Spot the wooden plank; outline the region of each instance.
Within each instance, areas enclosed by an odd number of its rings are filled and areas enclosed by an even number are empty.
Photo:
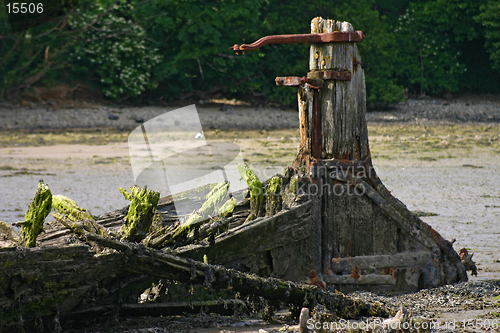
[[[310,140],[311,136],[311,132],[312,104],[313,99],[311,89],[308,83],[298,89],[298,94],[299,118],[300,127],[300,131],[301,145],[299,148],[300,153],[309,155],[311,150]]]
[[[386,254],[397,253],[397,229],[396,222],[392,221],[391,220],[376,203],[372,203],[373,219],[373,254]]]
[[[319,69],[319,67],[318,63],[320,60],[320,56],[319,52],[321,52],[320,45],[322,44],[311,44],[310,49],[310,62],[309,60],[310,68],[311,70],[315,70]],[[317,17],[312,19],[311,24],[311,33],[322,33],[323,31],[323,21],[324,21],[321,17]]]
[[[325,204],[328,204],[329,210],[324,213],[325,218],[329,219],[333,225],[336,237],[335,238],[338,249],[338,256],[343,257],[350,256],[351,254],[354,230],[350,220],[349,211],[345,208],[348,207],[348,202],[346,197],[342,195],[338,195],[335,193],[341,193],[341,191],[345,191],[345,184],[339,183],[335,184],[333,180],[329,179],[332,190],[325,199]]]
[[[390,275],[372,274],[368,274],[366,275],[361,275],[357,280],[353,278],[349,275],[324,275],[322,279],[326,282],[327,286],[332,285],[392,285],[396,285],[396,279]]]
[[[337,221],[335,213],[335,199],[332,193],[324,191],[323,195],[321,223],[322,265],[324,273],[331,271],[331,258],[339,256],[338,240],[339,240]],[[324,183],[332,183],[332,179],[326,179]],[[323,184],[323,180],[319,183]]]
[[[334,137],[332,134],[335,128],[334,111],[334,106],[336,105],[335,82],[334,80],[328,80],[324,82],[323,88],[320,92],[320,102],[322,125],[321,132],[322,130],[322,143],[323,151],[327,153],[331,153],[331,150],[334,145]],[[334,51],[334,43],[326,43],[318,46],[320,57],[318,60],[318,68],[321,70],[330,70],[334,69],[336,70],[339,68],[334,68],[334,60],[337,55]],[[336,28],[336,21],[328,19],[322,21],[323,32],[334,32]],[[322,158],[326,158],[328,156],[322,156]]]
[[[323,257],[330,254],[330,258],[337,254],[342,257],[373,254],[373,218],[371,200],[363,195],[358,195],[354,194],[354,186],[343,183],[335,183],[335,181],[327,178],[323,188],[324,204],[322,235],[324,252]],[[330,263],[323,259],[323,266],[327,272]]]
[[[351,256],[360,256],[373,254],[373,210],[370,199],[364,195],[356,194],[356,189],[351,184],[350,191],[355,194],[348,195],[349,201],[349,205],[352,216],[352,225],[355,232],[353,236],[353,248],[351,252]]]
[[[188,257],[199,260],[203,260],[203,255],[207,255],[211,262],[218,263],[225,263],[247,257],[252,254],[270,250],[281,246],[285,246],[291,243],[301,241],[313,235],[317,230],[316,223],[319,219],[319,211],[314,205],[312,199],[289,210],[284,210],[274,216],[267,218],[258,218],[248,223],[235,228],[227,233],[220,236],[215,239],[215,244],[211,246],[190,246],[176,250],[176,254],[184,257]]]
[[[355,266],[360,270],[382,269],[387,268],[403,268],[420,267],[424,266],[433,260],[433,256],[431,252],[427,251],[418,251],[414,252],[405,252],[394,254],[384,255],[359,256],[348,258],[332,258],[332,271],[338,273],[350,273]]]
[[[310,236],[299,241],[289,243],[283,246],[275,247],[269,251],[269,255],[272,259],[272,271],[270,276],[299,282],[306,280],[308,275],[311,270],[321,271],[322,263],[321,261],[323,249],[321,245],[321,225],[320,212],[321,206],[318,199],[314,199],[315,204],[311,206],[312,209],[311,214],[312,218],[308,221],[302,222],[310,224],[311,232]]]
[[[401,229],[393,237],[401,240],[399,236],[404,234],[413,236],[412,240],[416,241],[416,246],[420,247],[424,246],[430,249],[436,249],[439,245],[434,241],[434,237],[426,237],[422,232],[418,238],[414,231],[414,221],[408,220],[397,210],[391,205],[374,189],[366,182],[361,179],[357,179],[356,182],[369,198],[380,207],[387,216],[391,218],[390,222],[395,224],[398,229]],[[423,231],[426,229],[422,228],[419,230]]]

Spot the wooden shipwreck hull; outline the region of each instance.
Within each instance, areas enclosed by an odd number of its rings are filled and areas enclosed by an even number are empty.
[[[460,258],[453,248],[452,243],[446,240],[435,230],[410,211],[387,191],[386,199],[366,181],[357,178],[359,189],[363,188],[365,193],[339,195],[326,202],[325,196],[303,194],[296,197],[289,207],[270,217],[262,217],[234,228],[216,238],[212,245],[191,245],[175,250],[178,255],[200,260],[206,255],[215,263],[256,274],[294,281],[307,281],[308,273],[313,269],[321,273],[329,288],[347,292],[357,290],[396,292],[413,291],[467,280],[467,275]],[[336,187],[343,186],[346,193],[354,187],[354,183],[338,176]],[[282,190],[289,191],[289,185]]]
[[[208,290],[216,289],[263,297],[277,308],[281,304],[312,307],[321,303],[340,317],[355,317],[361,315],[387,315],[387,311],[378,304],[366,304],[345,296],[337,291],[365,290],[391,292],[408,292],[467,280],[467,275],[461,259],[447,240],[413,213],[387,190],[378,177],[372,164],[367,132],[364,75],[355,41],[341,39],[338,43],[311,44],[309,77],[278,80],[299,85],[299,113],[301,142],[296,160],[291,167],[262,184],[246,166],[237,167],[250,188],[223,203],[229,184],[225,182],[179,195],[174,200],[186,207],[203,207],[188,216],[177,216],[173,197],[158,199],[159,195],[134,188],[129,194],[121,190],[127,198],[145,196],[148,208],[137,225],[130,222],[143,207],[132,199],[129,207],[94,218],[83,210],[64,209],[60,196],[54,221],[45,226],[38,238],[21,232],[29,248],[21,246],[17,234],[3,224],[0,230],[0,326],[16,327],[26,322],[55,327],[64,318],[105,313],[116,317],[124,313],[153,313],[166,314],[220,308],[219,295],[209,301],[186,303],[182,297],[166,303],[139,302],[145,290],[159,279],[175,280],[185,284],[197,284]],[[311,24],[311,32],[351,36],[352,27],[349,23],[315,18]],[[326,291],[307,284],[313,269],[326,284]],[[46,201],[43,209],[50,211],[51,204]],[[247,198],[237,203],[234,197],[243,197]],[[49,323],[40,319],[52,315]],[[234,303],[241,300],[232,293]],[[220,212],[227,204],[230,209]]]
[[[212,243],[190,245],[171,250],[149,247],[139,242],[130,242],[114,237],[124,223],[128,207],[99,217],[91,224],[86,221],[72,222],[61,216],[46,224],[44,232],[39,235],[36,248],[19,247],[5,231],[1,236],[0,263],[3,272],[0,276],[0,327],[6,331],[29,330],[57,330],[61,324],[103,315],[112,318],[129,315],[164,315],[203,311],[216,311],[220,313],[232,313],[241,301],[228,299],[198,302],[175,299],[165,303],[139,302],[142,293],[160,278],[179,281],[186,284],[197,284],[206,289],[231,290],[233,298],[235,292],[245,295],[263,296],[268,304],[277,308],[283,303],[297,306],[322,304],[342,317],[354,318],[360,315],[389,315],[391,311],[377,304],[369,304],[305,284],[299,284],[286,280],[304,281],[310,268],[317,268],[320,263],[318,253],[311,253],[301,256],[294,252],[298,249],[306,251],[317,247],[317,225],[312,224],[319,213],[313,200],[297,201],[294,206],[268,218],[261,218],[245,223],[249,207],[247,200],[237,206],[229,229],[220,233]],[[177,221],[171,200],[160,200],[157,208],[162,226],[175,225]],[[213,263],[223,263],[228,267],[236,267],[240,270],[202,263],[204,255]],[[246,273],[259,273],[263,278]],[[267,278],[274,275],[280,279]]]
[[[47,224],[35,248],[9,247],[4,240],[0,254],[1,273],[0,282],[0,298],[1,318],[4,325],[31,322],[53,315],[58,320],[100,314],[115,316],[126,314],[169,313],[199,310],[202,305],[207,309],[223,308],[222,302],[179,305],[182,300],[168,304],[137,304],[141,293],[160,277],[192,283],[221,285],[248,294],[270,296],[266,284],[282,284],[291,290],[303,288],[308,291],[321,292],[313,286],[292,284],[284,281],[305,282],[312,268],[319,272],[330,291],[374,290],[393,291],[408,291],[467,280],[467,276],[460,259],[449,243],[430,227],[409,211],[405,214],[413,219],[403,224],[390,225],[385,232],[372,237],[385,237],[371,244],[386,243],[384,247],[362,255],[356,255],[355,242],[349,241],[344,249],[336,246],[340,239],[334,232],[325,237],[329,227],[338,230],[341,226],[325,223],[322,218],[320,197],[300,195],[284,201],[282,209],[275,215],[245,222],[249,212],[248,200],[237,205],[230,223],[213,239],[178,247],[171,251],[148,247],[141,243],[128,242],[105,236],[117,233],[123,222],[129,207],[98,217],[94,225],[101,226],[107,231],[104,236],[90,230],[88,226],[57,219]],[[164,226],[177,223],[172,200],[160,200],[157,209]],[[307,293],[291,296],[284,289],[282,293],[271,294],[275,301],[289,301],[291,297],[299,307],[305,302]],[[365,195],[361,197],[347,197],[338,202],[351,207],[349,200],[370,200],[378,216],[389,217],[381,207]],[[362,211],[354,209],[341,217],[341,222],[348,224],[365,215]],[[323,263],[325,248],[333,248],[338,255]],[[294,182],[285,180],[284,188],[285,194]],[[221,264],[225,267],[202,264],[207,256],[212,264]],[[220,275],[218,279],[209,279],[212,269]],[[244,273],[253,273],[265,278],[260,280]],[[399,204],[399,215],[404,214],[403,205]],[[256,282],[253,287],[248,288],[248,281]],[[346,316],[360,315],[355,310]],[[280,280],[265,279],[270,276]],[[394,236],[388,233],[394,229]]]

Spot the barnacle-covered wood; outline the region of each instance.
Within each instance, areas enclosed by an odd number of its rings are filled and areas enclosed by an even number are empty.
[[[21,237],[26,247],[35,247],[37,236],[42,232],[45,219],[52,209],[52,194],[47,184],[40,180],[38,186],[35,196],[29,207],[27,212],[25,215],[25,220],[20,232]]]

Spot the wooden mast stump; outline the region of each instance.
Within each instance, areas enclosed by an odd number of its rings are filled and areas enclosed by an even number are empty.
[[[324,71],[348,72],[351,80],[325,80],[321,89],[314,89],[307,83],[300,87],[298,95],[301,142],[299,150],[298,162],[309,163],[307,155],[317,159],[363,160],[369,157],[368,136],[366,122],[366,105],[364,71],[361,67],[361,63],[357,45],[351,42],[337,43],[312,44],[310,48],[310,69],[309,78],[316,78]],[[349,22],[338,22],[316,18],[311,21],[311,34],[335,31],[350,32],[354,30]],[[315,115],[314,107],[315,102],[319,109]],[[314,98],[315,93],[319,98]]]
[[[267,214],[215,238],[211,246],[192,245],[177,251],[179,255],[201,260],[205,254],[214,262],[243,271],[295,281],[304,281],[312,269],[321,273],[329,288],[347,291],[359,289],[382,291],[411,291],[467,280],[467,275],[459,256],[454,250],[451,243],[410,211],[387,190],[377,175],[371,161],[366,120],[366,101],[364,71],[356,43],[364,39],[362,31],[354,32],[350,23],[318,18],[311,21],[311,34],[267,36],[252,44],[235,45],[229,49],[244,53],[271,43],[310,43],[310,72],[304,77],[276,77],[276,85],[299,87],[298,96],[301,141],[295,161],[282,177],[282,206],[280,212],[273,208],[273,202],[267,202],[270,192],[276,192],[272,181],[265,186]]]
[[[352,42],[311,44],[310,51],[310,71],[307,79],[325,78],[327,72],[337,73],[337,77],[330,75],[319,88],[313,83],[304,83],[299,86],[298,97],[301,142],[294,165],[299,175],[303,191],[300,195],[315,195],[321,199],[321,271],[326,282],[335,285],[337,289],[347,290],[391,285],[391,290],[413,290],[467,280],[467,275],[459,258],[449,242],[443,239],[438,233],[412,213],[386,189],[376,174],[371,161],[366,120],[366,98],[364,72],[356,43]],[[338,31],[346,33],[354,31],[351,24],[318,17],[311,20],[311,34],[318,34]],[[343,261],[356,259],[362,261],[362,265],[345,265]],[[350,80],[340,78],[350,76]]]
[[[205,254],[214,262],[243,271],[295,281],[305,281],[311,269],[321,273],[328,286],[343,291],[359,289],[385,291],[409,291],[467,280],[467,275],[461,260],[449,241],[444,240],[440,234],[408,210],[405,205],[391,195],[378,177],[371,161],[366,120],[366,100],[364,71],[356,43],[364,39],[362,31],[353,31],[352,24],[316,17],[311,22],[311,34],[267,36],[251,44],[234,45],[230,49],[243,53],[254,50],[268,44],[295,43],[310,43],[310,71],[305,77],[276,77],[276,85],[299,87],[298,96],[301,141],[295,161],[283,176],[281,187],[282,205],[280,212],[273,208],[273,202],[268,202],[268,192],[264,200],[269,213],[215,238],[215,242],[209,246],[193,245],[177,251],[179,255],[201,260]],[[265,185],[265,191],[275,193],[275,186]]]

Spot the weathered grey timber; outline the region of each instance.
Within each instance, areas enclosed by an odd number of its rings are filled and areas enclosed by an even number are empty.
[[[323,44],[312,44],[310,50],[310,72],[330,70],[341,71],[351,71],[351,81],[337,80],[326,80],[319,92],[320,113],[322,138],[321,143],[321,158],[336,158],[353,160],[358,159],[364,160],[368,155],[368,136],[366,122],[366,103],[364,71],[361,67],[361,60],[356,43],[327,43]],[[311,20],[311,33],[324,33],[337,31],[344,32],[354,31],[352,25],[347,22],[342,22],[318,17]],[[312,128],[308,132],[316,130]]]
[[[283,210],[272,217],[264,218],[258,218],[235,228],[231,229],[226,233],[219,235],[213,245],[192,245],[175,250],[178,255],[192,258],[201,261],[206,254],[211,261],[246,272],[255,273],[262,276],[269,276],[294,281],[305,281],[310,270],[320,267],[320,214],[318,200],[314,198],[292,208],[288,210]]]

